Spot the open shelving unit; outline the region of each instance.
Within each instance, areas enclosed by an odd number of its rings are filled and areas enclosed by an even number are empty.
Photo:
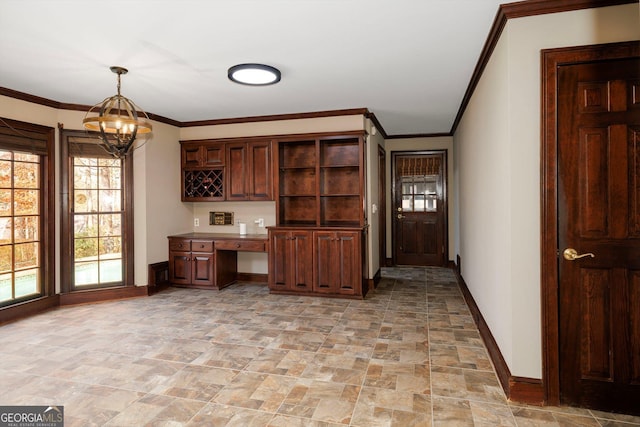
[[[277,218],[279,226],[355,227],[364,225],[363,166],[364,147],[363,136],[361,132],[357,134],[333,135],[319,135],[312,139],[289,139],[278,141],[278,177]]]

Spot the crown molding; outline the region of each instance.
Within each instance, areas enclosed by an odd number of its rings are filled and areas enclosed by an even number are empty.
[[[479,58],[451,129],[450,134],[454,134],[459,124],[471,98],[505,27],[509,19],[548,14],[594,8],[613,6],[632,3],[637,3],[638,0],[527,0],[518,2],[500,5],[487,39]]]

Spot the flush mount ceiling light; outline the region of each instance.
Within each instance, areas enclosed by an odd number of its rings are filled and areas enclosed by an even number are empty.
[[[274,84],[281,80],[281,74],[279,70],[274,67],[262,64],[247,63],[233,66],[228,71],[228,78],[232,81],[241,84],[255,86],[262,86]]]
[[[99,131],[105,149],[116,158],[125,158],[138,134],[146,134],[152,132],[152,126],[147,115],[131,100],[121,95],[120,91],[121,85],[121,75],[126,74],[128,69],[113,65],[110,70],[117,75],[117,94],[106,99],[92,107],[87,113],[83,121],[84,127],[89,130]],[[143,117],[137,114],[139,109]]]

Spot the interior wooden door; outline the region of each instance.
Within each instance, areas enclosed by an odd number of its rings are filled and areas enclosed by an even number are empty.
[[[558,75],[558,171],[559,323],[560,398],[563,403],[620,412],[640,414],[640,59],[634,58],[559,66]]]
[[[446,262],[446,151],[425,153],[395,153],[393,157],[394,201],[392,209],[394,256],[395,264],[400,265],[433,266],[444,266]]]

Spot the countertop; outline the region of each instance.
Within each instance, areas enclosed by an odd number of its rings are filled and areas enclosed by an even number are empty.
[[[243,239],[248,240],[261,240],[268,241],[268,234],[251,234],[241,235],[238,233],[206,233],[192,232],[190,233],[186,233],[168,236],[168,238],[200,239],[221,240],[239,240]]]

